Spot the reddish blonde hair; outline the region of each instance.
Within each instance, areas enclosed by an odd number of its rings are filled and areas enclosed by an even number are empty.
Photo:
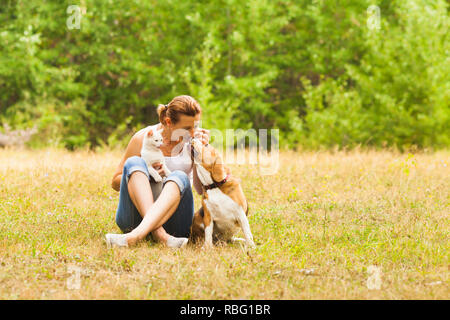
[[[181,95],[173,98],[169,104],[165,105],[162,104],[158,105],[157,110],[160,122],[165,125],[164,121],[166,117],[170,118],[173,124],[176,124],[179,120],[181,114],[188,116],[194,116],[201,112],[201,108],[199,104],[193,97],[186,95]]]

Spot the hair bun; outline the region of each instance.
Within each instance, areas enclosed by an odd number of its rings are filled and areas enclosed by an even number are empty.
[[[157,112],[159,117],[160,122],[164,125],[166,122],[166,117],[170,118],[171,122],[175,125],[179,120],[180,114],[193,117],[201,112],[201,108],[197,101],[193,98],[186,95],[174,97],[168,104],[159,104],[157,108]],[[170,112],[168,111],[170,106]]]
[[[167,112],[168,106],[167,104],[159,104],[157,108],[157,113],[159,117],[161,114],[161,113],[165,112],[163,113]]]

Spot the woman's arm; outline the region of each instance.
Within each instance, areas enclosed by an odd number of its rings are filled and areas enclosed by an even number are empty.
[[[140,150],[142,146],[143,136],[141,132],[137,132],[131,139],[126,149],[125,153],[120,162],[113,176],[112,183],[112,188],[117,191],[120,191],[120,186],[122,175],[124,165],[127,159],[132,156],[140,156]]]

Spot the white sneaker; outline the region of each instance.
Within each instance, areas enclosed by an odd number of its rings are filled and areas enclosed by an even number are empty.
[[[126,234],[113,234],[109,233],[105,235],[107,247],[110,248],[114,246],[123,247],[128,247],[127,239],[126,238]]]
[[[181,248],[185,247],[188,242],[188,238],[181,237],[177,238],[178,237],[169,236],[169,237],[166,243],[167,246],[173,248]]]

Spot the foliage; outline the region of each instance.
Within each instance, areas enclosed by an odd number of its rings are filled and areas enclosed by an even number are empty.
[[[0,11],[0,120],[18,129],[37,125],[39,132],[30,143],[35,146],[51,145],[71,148],[126,144],[133,131],[157,122],[156,105],[170,101],[175,95],[188,94],[196,98],[203,108],[203,126],[223,131],[228,128],[257,129],[280,128],[280,143],[291,148],[301,144],[309,148],[360,145],[410,147],[445,147],[449,145],[449,73],[448,4],[443,0],[370,1],[360,0],[327,1],[285,0],[216,1],[96,0],[65,1],[3,0]],[[367,26],[367,9],[372,3],[380,6],[381,28],[372,30]],[[81,9],[80,29],[69,29],[66,23],[74,15],[66,10],[71,5],[79,5]]]

